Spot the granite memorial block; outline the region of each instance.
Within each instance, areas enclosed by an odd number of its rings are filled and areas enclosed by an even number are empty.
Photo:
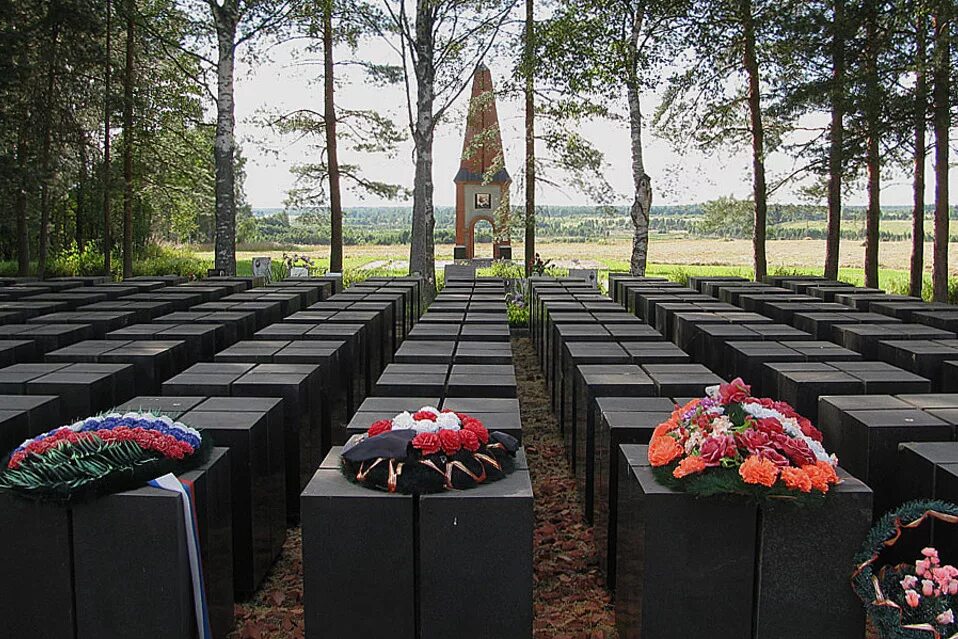
[[[22,443],[26,439],[48,431],[60,425],[59,419],[60,411],[60,398],[52,396],[0,395],[0,458]]]
[[[661,397],[688,396],[704,396],[705,387],[721,384],[724,380],[700,364],[648,364],[641,367],[654,383],[656,396]]]
[[[253,594],[265,576],[282,547],[286,531],[286,503],[284,497],[285,476],[283,468],[282,423],[270,418],[269,412],[236,410],[236,402],[230,402],[222,406],[201,404],[181,417],[182,421],[211,436],[216,446],[229,448],[232,523],[233,589],[237,598],[244,599]]]
[[[173,639],[193,639],[196,631],[183,508],[179,493],[152,487],[143,488],[105,496],[72,508],[72,522],[76,617],[76,638],[81,639],[118,639],[142,634],[145,628],[155,636]]]
[[[954,426],[926,412],[915,409],[871,409],[849,411],[839,424],[820,422],[820,428],[829,434],[828,441],[838,443],[829,450],[836,454],[845,468],[868,484],[874,490],[875,513],[883,513],[898,505],[899,489],[896,479],[899,443],[952,441],[956,437]],[[835,427],[843,429],[839,437],[833,436]]]
[[[213,359],[214,354],[226,347],[226,332],[224,326],[217,324],[135,324],[125,328],[108,333],[105,337],[113,340],[181,341],[185,343],[186,363],[192,364],[202,361],[209,361]]]
[[[418,600],[419,637],[441,637],[453,627],[457,637],[483,639],[488,637],[525,639],[532,636],[533,606],[533,563],[532,548],[534,523],[532,485],[528,471],[517,469],[503,479],[468,490],[422,495],[418,505]]]
[[[925,325],[900,323],[898,324],[866,324],[836,325],[833,329],[836,342],[849,349],[861,353],[866,359],[873,360],[879,358],[878,348],[879,342],[887,340],[952,340],[956,339],[956,334]]]
[[[593,532],[599,557],[599,566],[605,576],[606,584],[610,590],[615,590],[615,574],[618,473],[619,467],[616,461],[618,447],[623,444],[647,444],[655,427],[669,418],[674,407],[672,399],[659,397],[598,397],[596,401],[597,411],[595,445],[594,520]]]
[[[941,390],[944,392],[954,393],[958,392],[958,360],[954,361],[947,361],[942,364],[942,379]]]
[[[331,445],[331,434],[328,423],[323,423],[321,408],[321,376],[317,365],[275,364],[259,364],[233,382],[230,393],[236,397],[278,397],[283,400],[287,514],[289,521],[298,521],[298,496],[324,457]]]
[[[162,384],[162,394],[170,396],[181,395],[200,395],[229,397],[231,393],[231,386],[238,378],[252,370],[255,365],[250,363],[209,363],[201,362],[189,368],[185,371],[169,379]]]
[[[943,362],[958,359],[958,340],[888,340],[878,342],[878,358],[884,361],[927,378],[931,380],[933,389],[940,390],[944,382],[943,377]]]
[[[569,459],[575,473],[578,492],[582,499],[586,521],[592,523],[595,470],[595,427],[597,408],[595,402],[597,397],[652,397],[655,393],[654,381],[642,368],[629,364],[613,365],[580,365],[575,368],[576,382],[574,388],[573,420],[563,434]]]
[[[306,636],[310,638],[360,636],[412,639],[420,636],[416,623],[417,582],[415,505],[413,496],[371,490],[348,481],[339,468],[341,448],[332,448],[321,468],[314,475],[301,496],[304,589],[303,598]],[[389,596],[369,598],[370,586],[385,581],[389,583]],[[357,614],[357,602],[362,602],[362,614]]]
[[[385,370],[376,382],[373,395],[388,397],[421,396],[442,396],[445,391],[445,386],[450,366],[446,364],[404,364],[394,363],[388,365]]]
[[[760,574],[753,635],[757,639],[805,639],[809,637],[842,637],[862,639],[865,635],[865,615],[860,601],[848,584],[849,568],[872,524],[872,491],[862,481],[839,470],[843,483],[832,487],[824,503],[819,508],[801,508],[782,501],[770,500],[761,505],[758,534],[761,540],[756,552],[756,572]]]
[[[89,325],[92,329],[94,338],[101,339],[107,333],[134,323],[136,319],[136,313],[129,311],[103,311],[99,312],[58,312],[39,316],[29,319],[27,323],[44,324],[82,324]]]
[[[35,342],[28,340],[18,340],[0,339],[0,368],[19,363],[24,363],[34,361],[38,358],[38,355]]]
[[[456,345],[456,341],[411,340],[403,343],[396,352],[393,359],[394,363],[411,364],[421,363],[426,364],[448,364],[452,362]]]
[[[490,397],[502,397],[509,398],[517,396],[515,371],[512,364],[496,365],[453,364],[450,370],[446,385],[446,393],[455,396]]]
[[[139,412],[153,412],[166,415],[175,420],[179,420],[186,413],[207,399],[202,396],[137,396],[115,407],[117,411],[124,412],[134,411]]]
[[[27,500],[8,493],[0,493],[0,558],[7,581],[0,597],[0,614],[3,620],[3,635],[13,638],[48,637],[75,637],[76,613],[73,588],[74,576],[71,531],[71,516],[68,509],[55,504]],[[34,578],[14,579],[32,574]]]
[[[854,311],[856,312],[798,312],[793,317],[792,322],[795,327],[812,335],[814,339],[836,341],[833,327],[844,324],[873,324],[878,323],[885,324],[897,321],[880,314]]]
[[[943,467],[958,464],[958,442],[907,442],[899,445],[895,483],[898,490],[895,503],[899,504],[918,499],[929,500],[939,498],[949,500],[955,499],[956,495],[944,496],[944,485],[940,491],[936,483],[942,474]],[[900,561],[912,561],[919,556],[922,548],[936,545],[932,532],[937,528],[933,520],[912,529],[890,549]],[[958,546],[953,545],[952,549],[958,552]],[[883,513],[875,512],[877,517]]]
[[[512,351],[511,344],[499,342],[457,342],[452,362],[456,364],[510,364],[512,360]]]
[[[91,326],[79,324],[9,324],[0,327],[0,339],[26,340],[34,343],[38,356],[50,351],[58,349],[80,341],[93,338],[94,334]]]
[[[751,637],[755,587],[755,553],[758,518],[756,506],[742,502],[717,499],[701,499],[663,487],[655,480],[648,464],[646,446],[626,445],[619,448],[619,472],[615,607],[617,628],[621,639],[658,637],[711,638],[715,636],[716,622],[720,620],[722,635],[730,637]],[[676,566],[682,566],[683,579],[674,579]],[[680,602],[680,612],[663,602]],[[697,587],[687,588],[686,583],[695,583]]]

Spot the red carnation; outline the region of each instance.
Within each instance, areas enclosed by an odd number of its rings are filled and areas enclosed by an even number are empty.
[[[480,442],[483,444],[487,444],[489,440],[489,432],[479,420],[475,419],[471,419],[467,422],[463,422],[462,431],[469,431],[475,434]]]
[[[723,404],[740,403],[750,397],[750,386],[745,384],[741,378],[736,378],[731,383],[720,385],[719,389],[720,399]]]
[[[441,444],[440,435],[435,433],[423,432],[417,434],[412,441],[413,447],[421,451],[424,456],[435,454],[440,450]]]
[[[383,419],[375,422],[371,425],[367,431],[368,437],[373,437],[383,433],[391,431],[392,427],[392,421],[387,419]]]
[[[421,420],[436,421],[436,415],[430,411],[420,410],[413,414],[412,418],[417,421]]]
[[[783,434],[784,430],[779,420],[773,417],[755,419],[755,429],[768,435]]]
[[[444,429],[439,432],[439,438],[443,451],[448,455],[452,455],[459,451],[462,445],[462,441],[459,432],[448,429]]]
[[[458,433],[461,441],[462,447],[468,451],[473,452],[473,453],[478,451],[480,446],[480,441],[476,433],[471,430],[460,430]]]
[[[799,439],[795,439],[782,435],[775,438],[775,444],[796,466],[801,467],[808,465],[814,465],[817,460],[814,454],[806,443]]]
[[[820,443],[823,441],[823,434],[806,418],[798,415],[797,419],[800,429],[804,435]]]

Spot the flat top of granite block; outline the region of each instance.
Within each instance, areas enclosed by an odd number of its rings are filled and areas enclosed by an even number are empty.
[[[610,397],[598,396],[595,401],[600,411],[607,412],[666,412],[670,413],[675,408],[675,404],[672,399],[663,397]]]
[[[878,410],[884,410],[907,409],[912,408],[912,405],[896,397],[889,395],[832,395],[819,398],[823,401],[834,406],[840,410],[847,411]]]
[[[916,409],[887,409],[879,410],[846,411],[846,414],[855,421],[867,427],[896,427],[919,426],[931,426],[946,425],[946,423],[927,412]]]
[[[648,455],[648,446],[640,444],[624,444],[619,446],[619,453],[629,466],[634,467],[645,467],[649,466]]]
[[[515,398],[466,398],[448,397],[443,400],[442,408],[470,414],[478,412],[489,413],[519,413],[519,400]]]
[[[138,396],[115,407],[116,411],[139,411],[165,413],[182,413],[194,408],[207,398],[200,396],[179,396],[175,397],[161,396]]]
[[[958,442],[907,442],[899,444],[899,451],[908,450],[926,459],[932,464],[958,463]]]
[[[895,396],[897,399],[919,408],[927,409],[948,408],[958,408],[958,393],[929,393],[927,394],[904,394]]]

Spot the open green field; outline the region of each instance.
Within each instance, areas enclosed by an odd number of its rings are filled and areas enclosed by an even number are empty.
[[[680,281],[691,275],[737,275],[751,279],[752,246],[749,240],[652,238],[648,274],[666,276]],[[632,243],[624,238],[603,241],[579,242],[542,241],[537,244],[537,250],[543,258],[559,268],[594,268],[600,270],[600,280],[609,271],[628,271]],[[767,249],[770,272],[821,274],[825,250],[824,240],[770,240]],[[408,272],[408,247],[401,245],[363,245],[344,247],[344,265],[348,277],[361,277],[363,271],[378,274]],[[880,286],[890,291],[902,292],[907,290],[911,247],[908,241],[885,241],[880,245]],[[846,241],[842,244],[840,278],[855,284],[862,284],[864,249],[859,242]],[[283,255],[283,250],[246,250],[240,245],[237,255],[239,272],[251,273],[251,259],[255,256],[269,256],[279,261]],[[324,270],[328,267],[328,246],[304,245],[288,251],[308,255]],[[436,247],[437,270],[452,260],[453,245],[441,244]],[[958,279],[958,243],[952,243],[949,254],[950,273]],[[925,256],[927,287],[930,283],[932,246],[926,243]],[[477,256],[492,256],[491,244],[476,246]],[[513,244],[513,254],[517,261],[522,261],[523,245]],[[195,250],[197,257],[212,261],[211,250]]]

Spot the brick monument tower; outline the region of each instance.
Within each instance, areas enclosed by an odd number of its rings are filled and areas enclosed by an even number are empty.
[[[466,125],[460,168],[454,179],[456,186],[456,259],[471,259],[475,257],[474,244],[475,224],[482,219],[491,223],[494,237],[493,258],[498,259],[511,259],[511,248],[508,229],[510,177],[505,167],[501,138],[491,74],[488,68],[481,64],[475,73]]]

